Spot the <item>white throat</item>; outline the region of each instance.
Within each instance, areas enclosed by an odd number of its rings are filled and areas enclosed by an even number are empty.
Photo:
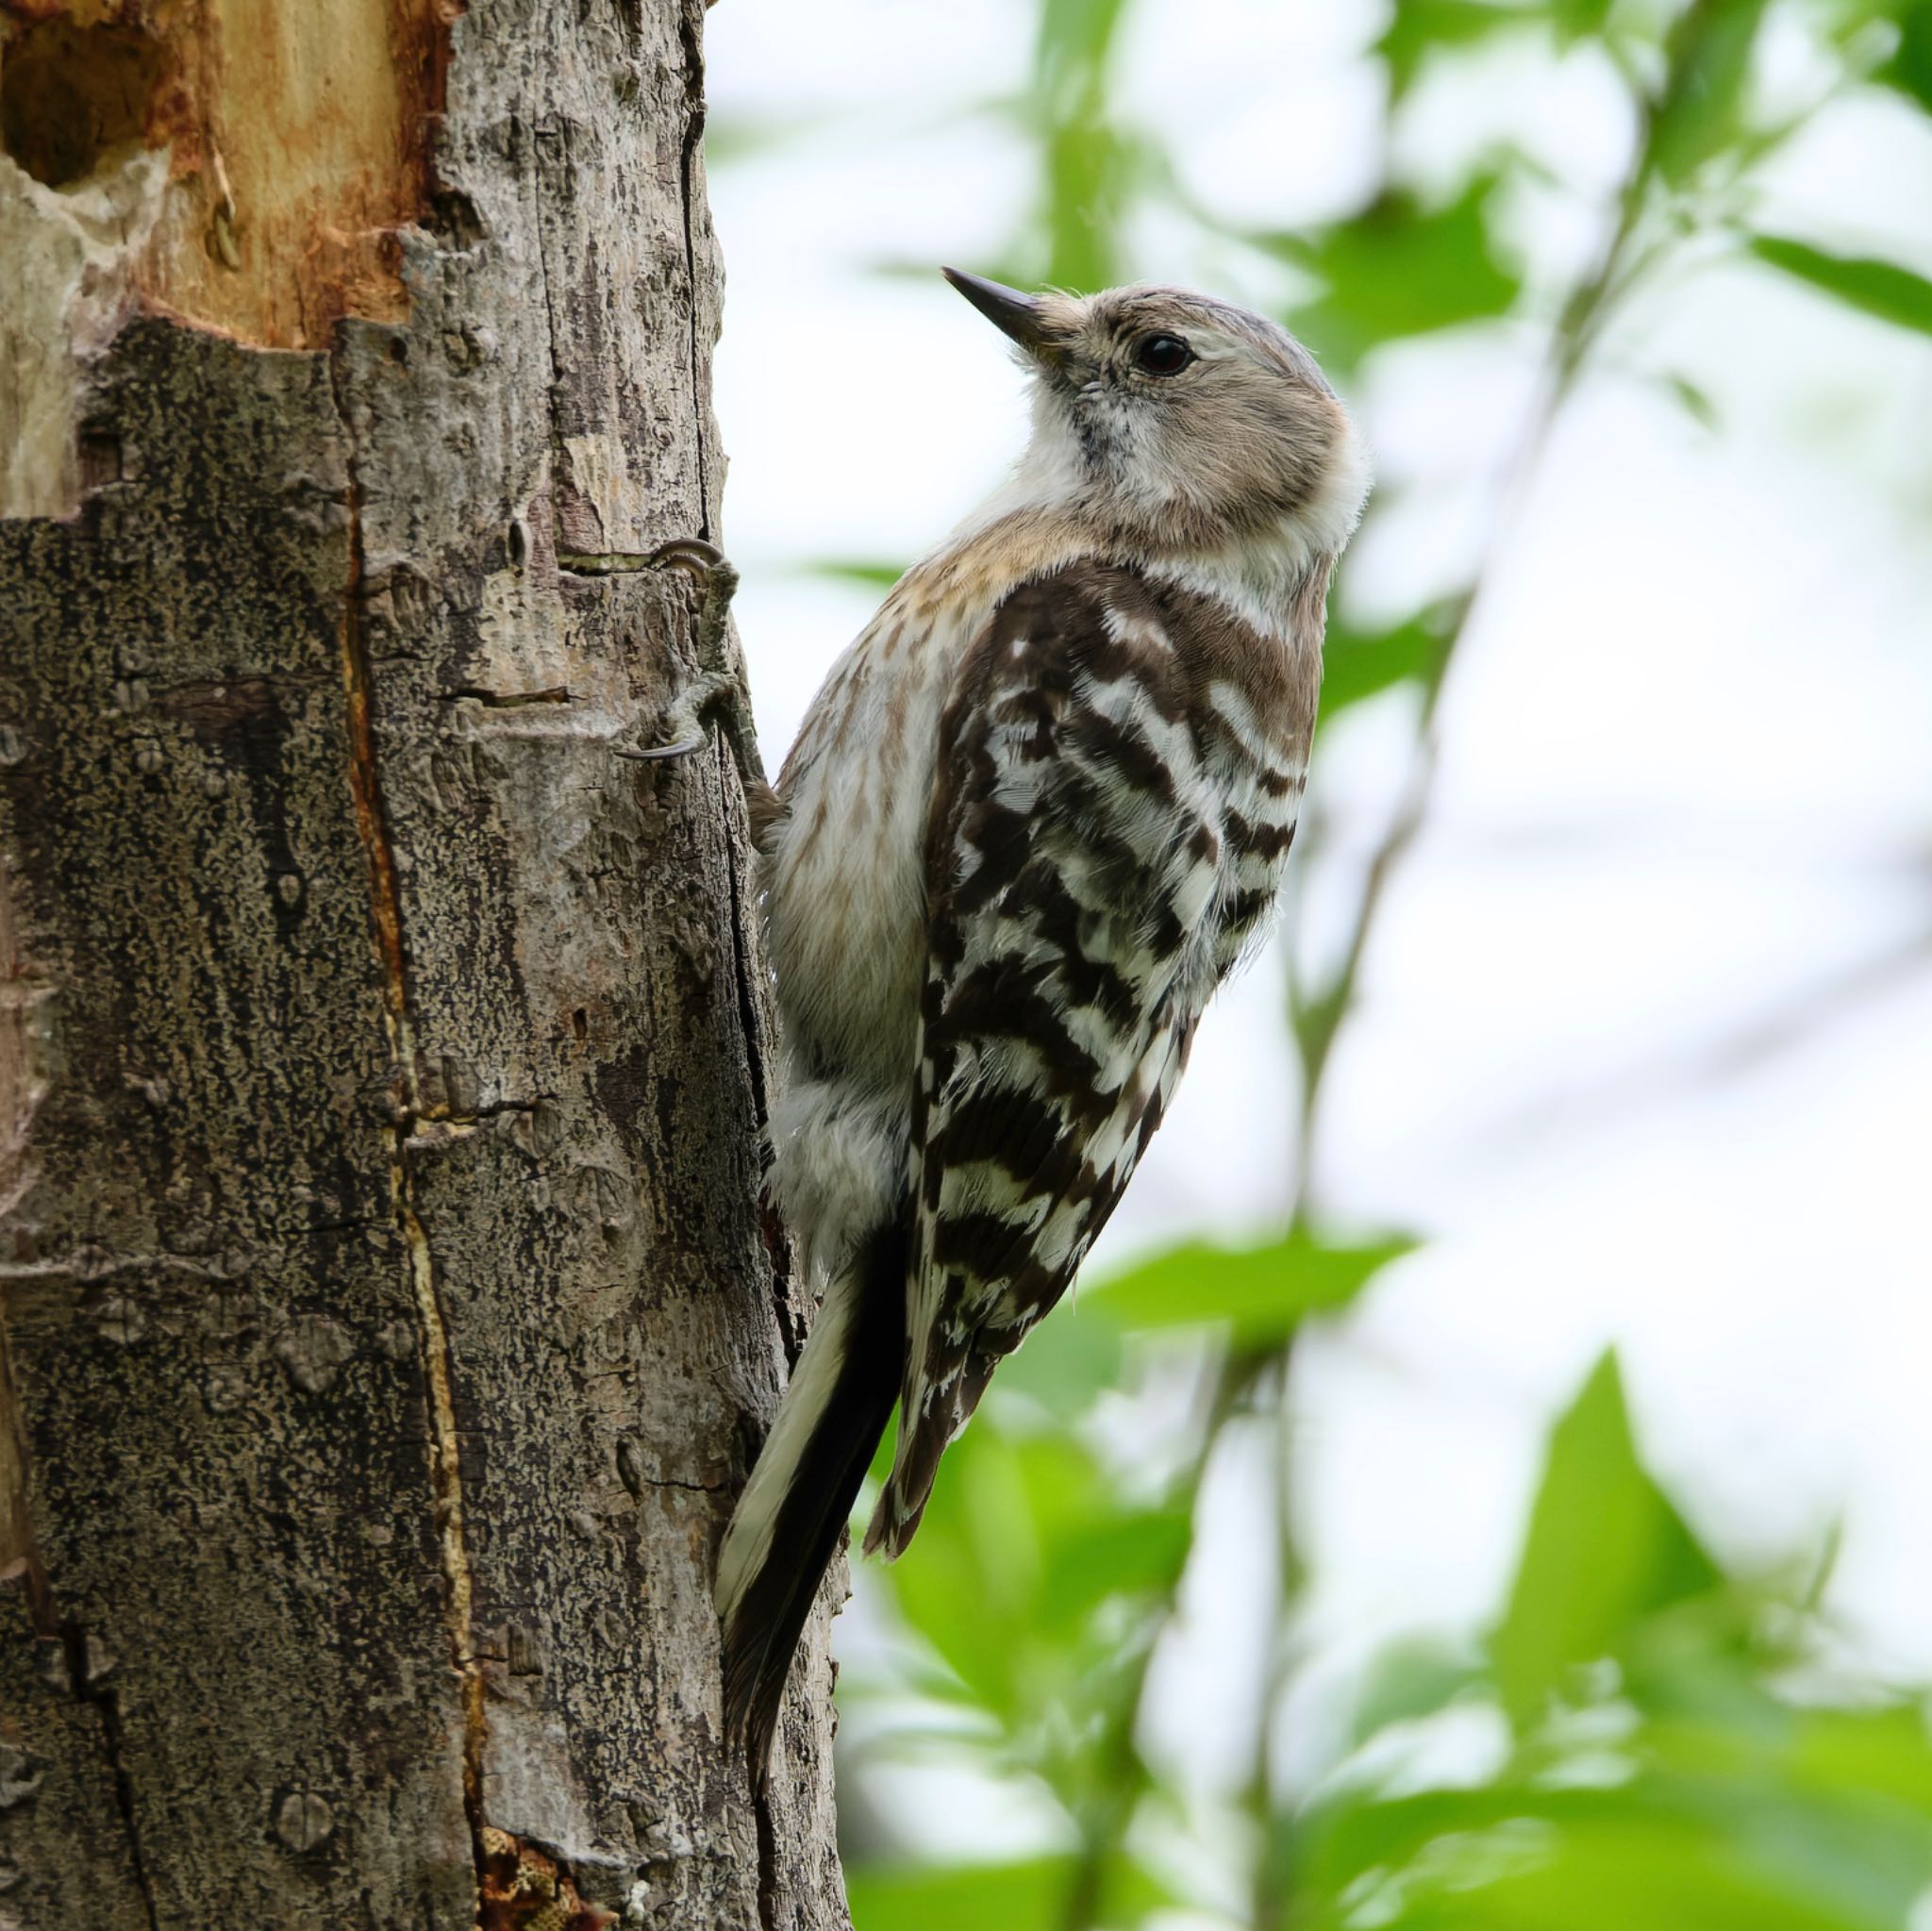
[[[1214,547],[1141,561],[1150,575],[1218,600],[1264,636],[1288,637],[1293,604],[1320,559],[1339,555],[1360,519],[1372,478],[1366,443],[1349,421],[1330,458],[1316,493],[1270,529]],[[1091,503],[1092,483],[1074,424],[1042,383],[1033,391],[1032,434],[1009,476],[961,520],[934,554],[955,550],[1002,520],[1026,511],[1078,513]],[[1158,463],[1133,464],[1127,466],[1142,482],[1140,508],[1158,525],[1162,507],[1186,494],[1184,478],[1159,475]]]

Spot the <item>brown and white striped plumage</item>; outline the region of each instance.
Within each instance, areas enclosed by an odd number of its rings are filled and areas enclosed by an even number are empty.
[[[825,1302],[719,1558],[728,1711],[764,1758],[795,1640],[895,1394],[902,1404],[896,1460],[866,1542],[897,1555],[917,1528],[942,1451],[977,1403],[994,1368],[1065,1291],[1165,1112],[1208,998],[1260,931],[1277,891],[1307,773],[1328,574],[1361,507],[1365,464],[1344,413],[1305,352],[1274,325],[1187,291],[1150,288],[1037,300],[955,278],[1024,349],[1037,374],[1034,441],[1013,481],[943,547],[908,573],[821,690],[779,782],[782,813],[766,841],[769,933],[786,1030],[788,1083],[774,1111],[772,1193],[825,1284]],[[1150,370],[1153,341],[1186,344],[1181,370]]]

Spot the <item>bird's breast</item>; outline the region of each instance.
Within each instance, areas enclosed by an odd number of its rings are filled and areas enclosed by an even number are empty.
[[[925,952],[924,848],[940,719],[955,667],[987,608],[930,608],[895,596],[840,659],[810,707],[779,784],[785,810],[771,845],[766,875],[768,935],[792,1065],[809,1077],[854,1076],[879,1092],[909,1091]]]

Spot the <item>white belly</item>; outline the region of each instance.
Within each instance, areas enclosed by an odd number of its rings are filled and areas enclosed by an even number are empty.
[[[780,781],[786,810],[771,839],[765,874],[768,946],[777,982],[785,1048],[785,1079],[772,1115],[771,1196],[818,1268],[836,1270],[859,1239],[889,1217],[906,1183],[908,1138],[916,1071],[919,1003],[925,969],[924,847],[940,721],[951,675],[972,634],[961,623],[947,636],[902,624],[891,603],[841,658],[814,702]]]
[[[890,603],[835,667],[809,711],[780,783],[787,811],[774,836],[766,874],[769,941],[786,1028],[788,1059],[795,1077],[842,1076],[909,1104],[915,1060],[918,1003],[924,972],[924,847],[940,720],[951,677],[984,613],[974,609],[948,625],[918,625]]]

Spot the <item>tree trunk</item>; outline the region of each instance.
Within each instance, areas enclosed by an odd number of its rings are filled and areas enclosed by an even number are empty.
[[[530,1923],[550,1889],[588,1904],[541,1920],[691,1927],[844,1924],[831,1826],[828,1674],[822,1611],[765,1802],[721,1739],[711,1556],[803,1316],[756,1204],[770,1024],[736,772],[711,748],[670,765],[618,761],[612,740],[649,723],[693,661],[693,591],[665,571],[602,574],[595,558],[716,529],[722,465],[708,404],[721,277],[704,198],[697,0],[0,0],[0,783],[8,878],[0,912],[0,1271],[7,1358],[0,1401],[0,1923],[39,1927],[457,1927]]]

